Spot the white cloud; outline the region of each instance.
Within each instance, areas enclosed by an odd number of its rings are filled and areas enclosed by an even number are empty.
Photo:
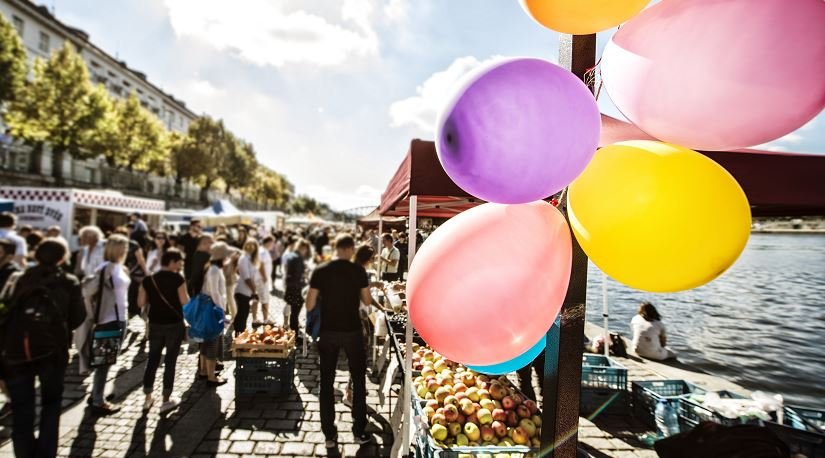
[[[408,0],[391,0],[384,6],[384,13],[390,21],[397,22],[401,22],[408,17],[410,4]]]
[[[455,59],[445,70],[433,74],[415,89],[417,95],[392,103],[389,110],[392,127],[413,126],[432,135],[438,113],[444,103],[448,100],[456,86],[465,75],[479,67],[500,58],[494,57],[481,61],[471,55]]]
[[[795,143],[793,144],[802,142],[805,138],[801,135],[796,133],[790,133],[774,141],[776,142]]]
[[[223,0],[165,0],[172,26],[178,36],[191,38],[204,42],[220,51],[230,51],[255,64],[280,67],[290,64],[312,64],[322,66],[333,66],[342,64],[354,57],[367,57],[377,55],[379,44],[378,37],[370,21],[374,7],[371,0],[345,0],[339,12],[331,20],[324,16],[301,9],[287,10],[283,2],[272,2],[264,0],[248,0],[231,6]]]
[[[332,189],[322,185],[311,185],[313,186],[299,187],[296,191],[300,194],[306,194],[321,202],[327,203],[332,208],[339,211],[343,211],[361,207],[372,207],[377,206],[380,202],[381,191],[370,186],[362,185],[353,190],[348,190]]]

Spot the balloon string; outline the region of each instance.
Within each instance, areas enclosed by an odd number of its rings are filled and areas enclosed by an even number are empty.
[[[595,85],[597,78],[597,72],[598,76],[599,83],[598,87],[595,93],[595,99],[598,101],[601,90],[603,83],[600,70],[601,56],[594,66],[586,70],[584,76],[584,81],[587,86]]]

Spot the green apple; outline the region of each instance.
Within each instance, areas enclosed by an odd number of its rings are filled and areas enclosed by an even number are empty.
[[[473,423],[466,423],[464,426],[464,433],[470,441],[474,442],[480,440],[481,433],[479,427]]]
[[[435,424],[430,428],[430,432],[434,439],[438,441],[444,441],[448,436],[448,432],[447,428],[439,424]]]
[[[468,446],[469,442],[468,438],[465,434],[461,433],[456,436],[456,445],[462,447]]]
[[[493,420],[491,412],[487,409],[483,408],[478,410],[476,414],[479,421],[480,425],[487,425],[492,424]]]

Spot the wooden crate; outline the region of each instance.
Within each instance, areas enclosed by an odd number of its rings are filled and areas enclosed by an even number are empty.
[[[261,343],[255,344],[244,344],[233,341],[231,349],[233,357],[262,358],[285,358],[289,356],[295,348],[296,335],[293,332],[289,339],[286,343],[278,344],[265,344]]]

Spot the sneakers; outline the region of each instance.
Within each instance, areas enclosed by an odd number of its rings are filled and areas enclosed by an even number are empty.
[[[148,412],[151,408],[154,403],[154,398],[153,397],[149,397],[144,400],[143,410],[144,412]]]
[[[179,406],[180,402],[177,398],[171,398],[167,401],[163,403],[160,407],[160,413],[163,414],[167,413],[172,410],[173,410]]]
[[[101,405],[93,405],[92,407],[95,412],[100,415],[108,415],[116,413],[121,410],[121,407],[110,403],[106,402]]]
[[[355,437],[355,442],[360,445],[368,444],[368,443],[372,442],[373,438],[371,434],[364,433],[359,436]]]
[[[337,447],[337,441],[338,437],[337,434],[330,440],[326,440],[325,443],[325,447],[328,449],[333,449]]]
[[[353,398],[353,394],[352,390],[347,389],[347,390],[344,397],[343,398],[342,403],[346,406],[352,408]]]

